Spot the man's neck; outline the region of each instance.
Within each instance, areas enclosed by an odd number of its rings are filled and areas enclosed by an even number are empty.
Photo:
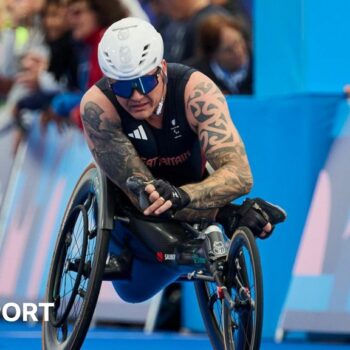
[[[151,117],[146,120],[149,124],[155,128],[160,129],[162,128],[163,122],[163,116],[162,114],[158,116],[154,115],[151,116]]]

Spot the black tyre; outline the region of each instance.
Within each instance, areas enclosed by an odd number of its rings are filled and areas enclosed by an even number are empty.
[[[223,303],[222,299],[219,299],[217,295],[216,283],[212,282],[207,282],[199,281],[195,283],[196,295],[203,320],[211,343],[214,350],[225,350],[224,343],[224,339],[223,330],[224,326],[223,313]]]
[[[97,171],[95,165],[91,164],[84,172],[78,182],[69,201],[60,230],[54,251],[49,274],[46,292],[46,302],[54,303],[54,307],[49,310],[49,321],[43,323],[43,350],[74,350],[80,348],[86,336],[96,305],[102,282],[105,263],[107,255],[110,231],[99,228],[99,212],[102,206],[98,188]]]
[[[231,310],[225,302],[223,305],[224,339],[226,350],[258,350],[260,346],[262,326],[263,310],[263,290],[261,264],[257,246],[253,235],[249,229],[245,227],[241,227],[237,229],[232,237],[227,259],[227,264],[226,279],[225,283],[231,296],[235,303],[235,307]]]

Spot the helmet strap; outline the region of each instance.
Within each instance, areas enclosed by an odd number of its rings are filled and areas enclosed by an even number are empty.
[[[163,74],[162,75],[163,82],[162,97],[156,109],[155,114],[156,116],[160,116],[162,112],[165,99],[165,85],[167,84],[168,80],[167,75],[162,71]]]
[[[163,95],[156,109],[155,114],[156,116],[160,116],[161,113],[163,108],[164,102],[164,95]]]

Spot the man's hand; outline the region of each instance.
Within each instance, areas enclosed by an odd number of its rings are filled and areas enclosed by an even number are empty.
[[[171,209],[174,212],[183,208],[189,204],[190,198],[188,194],[182,189],[172,185],[166,181],[158,179],[147,182],[143,179],[135,176],[132,176],[127,179],[126,184],[127,188],[137,197],[140,206],[143,211],[144,215],[159,215]]]
[[[245,226],[249,228],[255,236],[257,236],[262,239],[266,238],[272,234],[273,228],[271,221],[268,214],[253,200],[249,199],[242,204],[242,206],[238,212],[238,214],[240,217],[238,222],[239,226]]]
[[[36,90],[39,86],[39,73],[48,68],[48,60],[42,54],[34,52],[29,52],[22,58],[21,65],[21,70],[16,76],[16,82],[22,85],[31,90]]]
[[[34,91],[34,90],[38,89],[38,78],[37,73],[29,70],[25,71],[23,71],[18,73],[16,76],[16,83],[20,84],[29,89],[30,90]]]
[[[262,239],[268,238],[272,233],[275,225],[286,220],[286,213],[282,208],[258,198],[247,199],[240,205],[229,204],[219,210],[217,217],[217,219],[224,227],[227,236],[231,237],[235,229],[240,226],[245,226],[249,228],[254,235]]]
[[[188,194],[182,189],[172,185],[168,182],[160,179],[153,181],[145,187],[145,191],[149,194],[149,200],[152,204],[144,210],[144,215],[159,215],[165,212],[170,209],[174,211],[180,210],[189,204],[190,198]]]

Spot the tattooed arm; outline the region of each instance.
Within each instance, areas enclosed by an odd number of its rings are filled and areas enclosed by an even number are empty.
[[[81,112],[84,130],[89,147],[96,162],[109,178],[121,189],[125,192],[136,207],[139,207],[137,199],[126,187],[126,179],[131,176],[137,176],[142,178],[146,181],[152,180],[153,176],[138,155],[132,144],[122,131],[120,118],[111,103],[102,93],[97,87],[93,86],[85,95],[81,103]]]
[[[205,155],[207,160],[215,171],[206,179],[199,183],[186,185],[181,187],[190,195],[191,202],[188,208],[201,209],[218,208],[239,197],[249,192],[252,185],[252,177],[244,146],[236,129],[231,120],[225,98],[213,82],[201,73],[197,72],[193,73],[185,89],[185,98],[187,118],[191,126],[197,134],[199,139],[202,151]]]
[[[212,81],[200,72],[194,72],[186,85],[185,92],[186,115],[192,129],[197,133],[203,154],[215,171],[206,179],[198,183],[185,185],[180,187],[190,196],[191,201],[187,207],[177,212],[175,216],[178,220],[195,221],[202,218],[215,220],[218,209],[233,200],[249,192],[252,185],[252,178],[249,165],[243,144],[236,129],[231,120],[225,98]],[[169,200],[164,203],[153,185],[148,185],[146,189],[153,203],[149,208],[148,215],[152,212],[161,213],[171,208],[172,204]]]

